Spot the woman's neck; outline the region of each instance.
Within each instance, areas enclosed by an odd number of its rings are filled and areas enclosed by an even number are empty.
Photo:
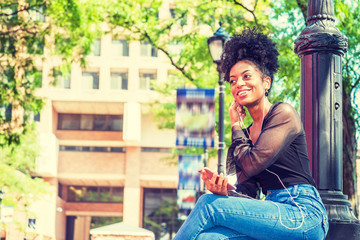
[[[261,102],[253,106],[247,108],[253,120],[253,127],[257,127],[255,128],[261,127],[263,120],[270,109],[272,104],[269,102],[267,98],[264,98]]]

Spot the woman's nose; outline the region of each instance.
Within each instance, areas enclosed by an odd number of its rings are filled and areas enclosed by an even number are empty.
[[[245,82],[239,77],[236,83],[237,87],[239,87],[245,85]]]

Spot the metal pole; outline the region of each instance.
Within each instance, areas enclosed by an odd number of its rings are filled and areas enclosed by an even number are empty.
[[[335,27],[334,9],[333,0],[308,0],[308,17],[305,28],[295,42],[295,53],[301,58],[301,116],[307,139],[308,151],[313,175],[326,208],[329,218],[330,227],[326,240],[345,240],[360,239],[360,222],[353,214],[350,203],[342,192],[342,114],[342,72],[341,59],[347,48],[347,38]]]
[[[208,155],[208,150],[206,147],[204,148],[203,161],[204,167],[207,167]],[[206,190],[206,185],[204,181],[203,186],[203,191],[205,194]]]
[[[225,173],[224,169],[225,165],[225,150],[224,129],[224,99],[225,89],[223,75],[220,69],[220,62],[216,62],[217,66],[217,70],[219,75],[219,123],[218,131],[219,136],[218,155],[218,173]]]

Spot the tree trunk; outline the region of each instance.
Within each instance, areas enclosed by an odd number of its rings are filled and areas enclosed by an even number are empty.
[[[355,132],[356,134],[355,123],[354,119],[351,113],[352,108],[351,103],[351,99],[350,94],[346,94],[346,92],[343,88],[343,193],[348,196],[350,202],[351,202],[354,213],[358,218],[359,205],[357,197],[356,176],[356,154],[357,150]]]

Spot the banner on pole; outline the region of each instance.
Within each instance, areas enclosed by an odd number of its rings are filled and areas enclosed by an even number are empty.
[[[197,193],[200,191],[200,174],[198,170],[203,167],[202,155],[179,155],[178,167],[179,175],[178,187],[177,196],[177,205],[179,211],[178,218],[182,220],[186,219],[191,210],[195,206]]]
[[[199,169],[203,167],[202,159],[202,155],[179,155],[178,168],[179,174],[178,189],[181,190],[193,190],[200,191],[200,175],[198,171]]]
[[[176,141],[176,146],[207,147],[214,147],[215,114],[215,89],[187,89],[183,88],[181,89],[177,89],[177,96],[176,123],[177,136]]]
[[[187,217],[191,211],[195,206],[197,194],[197,191],[193,190],[178,190],[177,193],[177,197],[178,215],[178,219],[182,220],[186,220]]]

